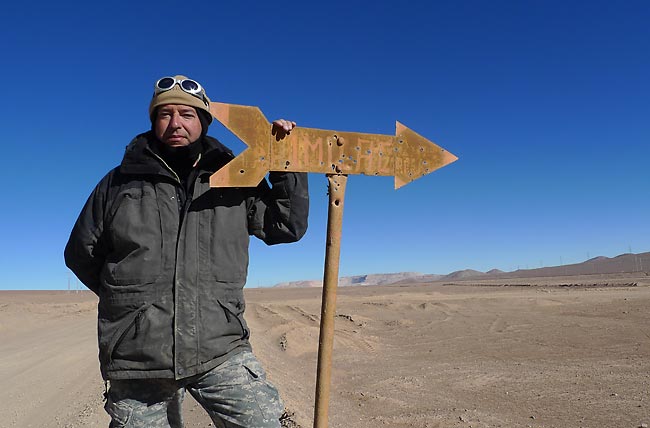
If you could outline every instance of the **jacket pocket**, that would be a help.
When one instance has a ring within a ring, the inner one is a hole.
[[[122,286],[148,284],[153,282],[161,276],[163,251],[162,225],[155,188],[144,185],[141,187],[125,189],[116,197],[116,203],[109,220],[108,231],[112,250],[107,256],[104,274],[107,282],[114,285]]]
[[[240,333],[242,339],[248,339],[250,335],[248,328],[243,318],[243,303],[239,302],[234,303],[227,302],[225,303],[221,300],[217,300],[224,312],[227,322],[239,327],[238,330]]]
[[[106,351],[107,365],[109,369],[113,362],[114,353],[123,341],[127,338],[128,334],[132,334],[132,339],[136,339],[140,333],[142,320],[146,311],[151,307],[151,304],[147,304],[126,316],[122,321],[109,342]]]
[[[111,399],[110,395],[104,407],[106,411],[111,418],[110,428],[126,428],[133,413],[134,409],[128,404],[124,400],[116,402]]]
[[[246,343],[249,336],[249,331],[243,316],[243,302],[236,297],[232,296],[225,297],[222,293],[221,296],[207,296],[201,303],[199,312],[200,316],[196,326],[199,332],[199,358],[200,362],[206,362],[225,355],[232,350]]]
[[[250,385],[256,401],[265,419],[274,420],[278,420],[283,413],[284,405],[277,390],[274,385],[267,380],[265,372],[258,360],[252,356],[243,363],[243,367],[248,373]]]

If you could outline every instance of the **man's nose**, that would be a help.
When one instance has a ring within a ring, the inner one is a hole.
[[[170,125],[175,128],[179,128],[180,126],[180,114],[176,112],[175,111],[172,115],[170,122]]]

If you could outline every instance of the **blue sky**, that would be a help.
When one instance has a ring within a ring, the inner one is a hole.
[[[0,289],[66,289],[70,275],[61,255],[76,216],[97,181],[121,160],[124,147],[134,135],[149,128],[147,109],[155,80],[163,75],[184,74],[201,81],[214,101],[259,106],[269,119],[288,117],[307,127],[392,134],[397,119],[461,158],[455,163],[395,191],[391,177],[350,176],[346,193],[340,275],[409,271],[445,274],[462,268],[507,270],[580,262],[591,256],[650,251],[650,168],[650,3],[646,1],[497,1],[400,2],[337,0],[324,2],[64,2],[19,2],[4,6],[0,18],[2,98],[3,163],[0,174],[4,192],[0,214]],[[265,286],[284,281],[322,278],[327,214],[326,177],[312,173],[310,230],[298,244],[270,247],[252,241],[249,286]],[[239,152],[244,146],[217,123],[209,132]]]

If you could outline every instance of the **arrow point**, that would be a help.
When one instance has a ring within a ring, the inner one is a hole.
[[[447,165],[452,163],[459,159],[458,158],[458,157],[451,153],[443,149],[444,151],[443,155],[443,159],[444,165]]]
[[[399,188],[420,177],[428,174],[457,160],[457,157],[404,125],[396,120],[396,134],[399,154],[396,159],[395,166],[395,189]]]

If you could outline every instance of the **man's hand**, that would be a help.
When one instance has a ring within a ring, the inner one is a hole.
[[[272,122],[272,135],[276,136],[276,141],[283,139],[287,135],[289,135],[292,129],[296,126],[296,122],[283,119],[279,119]]]

